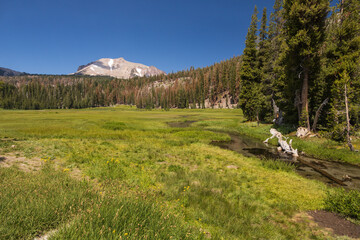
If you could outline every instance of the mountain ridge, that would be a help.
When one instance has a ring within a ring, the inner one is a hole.
[[[148,77],[158,75],[167,75],[164,71],[160,70],[154,66],[147,66],[143,64],[126,61],[123,57],[114,59],[110,58],[102,58],[84,65],[80,65],[75,73],[70,75],[79,75],[102,76],[109,76],[119,78],[128,79],[136,77]]]
[[[0,76],[16,76],[25,75],[28,73],[16,71],[11,69],[7,68],[0,67]]]

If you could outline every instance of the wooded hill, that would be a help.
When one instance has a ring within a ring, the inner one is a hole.
[[[358,127],[360,120],[360,2],[356,0],[340,0],[335,7],[330,7],[329,0],[276,0],[271,15],[267,17],[267,10],[263,9],[260,22],[256,6],[253,14],[246,39],[246,46],[242,55],[204,68],[186,70],[174,73],[146,78],[136,78],[129,80],[121,80],[108,77],[66,76],[20,76],[0,78],[0,107],[9,109],[79,108],[128,104],[135,105],[139,108],[171,108],[240,107],[249,120],[270,121],[274,119],[273,108],[275,103],[280,110],[277,114],[284,117],[284,121],[309,128],[330,130],[337,133],[336,136],[344,137],[344,131],[351,126]]]

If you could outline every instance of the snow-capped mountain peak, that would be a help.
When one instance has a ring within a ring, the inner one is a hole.
[[[135,63],[127,61],[123,57],[115,59],[107,58],[103,58],[85,65],[80,66],[75,74],[76,75],[87,75],[98,76],[96,75],[110,76],[118,78],[122,78],[126,79],[136,77],[151,76],[163,74],[167,74],[153,66],[147,66],[139,63]]]

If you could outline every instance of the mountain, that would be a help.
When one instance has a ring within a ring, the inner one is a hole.
[[[27,73],[15,71],[7,68],[4,68],[0,67],[0,76],[17,76],[24,75]]]
[[[88,75],[95,76],[99,75],[108,76],[119,78],[127,79],[135,77],[144,77],[166,74],[165,72],[160,70],[153,66],[147,66],[139,63],[135,63],[127,61],[123,58],[112,59],[110,58],[103,58],[98,60],[79,67],[77,71],[74,75]]]

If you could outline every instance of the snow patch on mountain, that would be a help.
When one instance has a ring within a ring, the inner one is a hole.
[[[110,71],[112,71],[112,68],[114,61],[113,59],[110,59],[108,63],[109,67],[110,67]]]
[[[138,68],[136,68],[136,71],[138,72],[134,73],[138,76],[142,77],[143,76],[142,73],[142,69]]]

